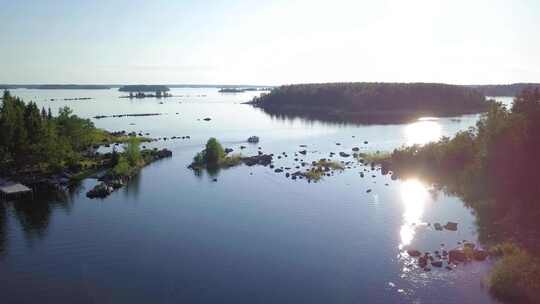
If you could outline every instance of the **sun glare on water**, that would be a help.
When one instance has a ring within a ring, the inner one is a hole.
[[[422,217],[429,198],[429,193],[427,187],[419,181],[415,179],[410,179],[402,183],[400,191],[401,193],[401,199],[404,206],[403,220],[403,224],[400,231],[401,242],[400,247],[402,247],[410,244],[414,238],[416,226],[422,222]]]
[[[441,138],[442,134],[442,128],[440,124],[436,118],[432,118],[426,117],[427,118],[422,118],[415,122],[407,125],[404,130],[407,145],[411,145],[418,144],[423,145],[429,142],[436,141]]]

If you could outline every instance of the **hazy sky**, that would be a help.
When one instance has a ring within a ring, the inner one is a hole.
[[[540,0],[448,0],[329,1],[307,0],[249,1],[245,0],[211,1],[167,1],[163,0],[141,1],[87,1],[77,0],[55,1],[0,0],[0,83],[208,83],[231,84],[277,84],[311,82],[356,81],[380,81],[474,83],[540,82]]]

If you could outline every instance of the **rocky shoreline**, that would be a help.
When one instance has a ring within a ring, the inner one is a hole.
[[[135,168],[129,174],[125,175],[118,176],[113,173],[109,170],[108,172],[98,179],[99,183],[86,193],[87,198],[104,198],[111,194],[116,190],[126,185],[132,177],[133,178],[144,167],[154,162],[165,158],[172,157],[172,151],[165,149],[161,150],[144,150],[143,153],[149,153],[149,157],[146,158],[143,164]]]

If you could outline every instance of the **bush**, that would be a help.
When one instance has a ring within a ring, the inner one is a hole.
[[[205,161],[204,152],[200,152],[196,154],[196,155],[193,159],[193,164],[198,165],[203,165]]]
[[[491,293],[495,296],[501,299],[512,301],[539,303],[540,299],[540,261],[528,253],[513,246],[509,247],[505,246],[508,254],[504,254],[502,258],[495,264],[488,279],[488,283]]]
[[[241,154],[235,154],[233,155],[227,156],[222,159],[221,164],[222,166],[227,167],[232,167],[238,165],[242,162],[242,158]]]
[[[120,157],[116,166],[114,166],[113,170],[113,174],[117,176],[124,176],[129,175],[130,170],[130,166],[128,160],[124,157]]]

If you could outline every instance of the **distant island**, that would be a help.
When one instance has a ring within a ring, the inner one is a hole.
[[[453,116],[483,112],[488,109],[489,103],[483,94],[472,88],[462,86],[433,83],[324,83],[320,84],[308,84],[288,85],[275,88],[269,93],[255,98],[249,103],[262,109],[270,115],[289,117],[301,117],[311,119],[319,119],[340,122],[371,123],[390,123],[410,120],[425,116]]]
[[[170,91],[170,88],[164,85],[126,85],[119,88],[120,93],[121,92],[166,92]]]
[[[129,92],[129,96],[121,96],[128,98],[149,98],[154,97],[152,98],[172,97],[172,94],[167,92],[171,90],[169,87],[162,85],[127,85],[120,88],[119,87],[119,91],[124,92]],[[156,92],[153,94],[148,92]]]
[[[536,89],[534,88],[540,89],[540,83],[514,83],[516,84],[498,85],[467,85],[466,87],[474,88],[486,96],[501,96],[514,97],[519,95],[523,90],[528,89]]]

